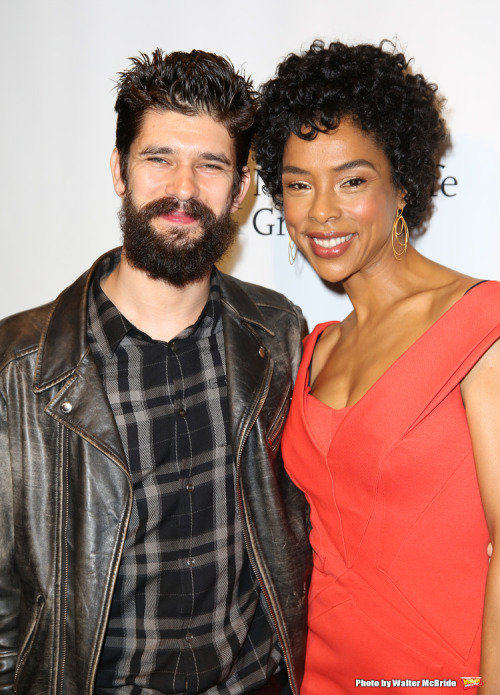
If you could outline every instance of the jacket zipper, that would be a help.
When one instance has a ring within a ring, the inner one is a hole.
[[[14,676],[14,683],[12,691],[13,693],[17,692],[16,682],[18,678],[19,673],[23,666],[30,651],[34,635],[37,628],[41,612],[44,605],[44,599],[42,594],[37,594],[35,609],[31,621],[30,628],[25,639],[18,652],[20,657],[15,669]]]
[[[58,688],[58,692],[62,695],[63,691],[65,663],[66,661],[66,648],[67,599],[68,589],[68,570],[67,541],[69,497],[69,438],[67,429],[63,426],[63,469],[62,473],[63,479],[63,493],[62,506],[63,514],[62,518],[63,524],[63,530],[61,538],[61,548],[62,564],[61,573],[62,577],[61,588],[62,595],[61,600],[60,633],[60,652],[58,677],[59,679]]]
[[[113,567],[110,587],[104,608],[103,615],[108,616],[121,559],[132,508],[132,502],[133,492],[130,478],[127,474],[130,492],[127,511],[122,529],[118,555]],[[95,680],[98,662],[102,646],[104,640],[105,630],[102,628],[96,643],[92,660],[92,665],[87,686],[89,695],[93,692],[93,684]],[[100,625],[105,625],[104,620]],[[119,467],[123,468],[121,463]]]
[[[258,406],[246,429],[241,436],[236,458],[236,488],[242,522],[242,526],[244,541],[251,566],[258,580],[281,644],[290,682],[294,695],[298,695],[294,677],[291,670],[290,662],[285,645],[285,640],[276,615],[272,607],[271,601],[260,571],[258,567],[256,557],[252,550],[244,520],[246,517],[243,512],[243,500],[241,492],[240,479],[240,466],[243,449],[252,428],[253,428],[267,396],[272,374],[272,368],[269,368],[265,383],[258,401]]]
[[[63,450],[66,459],[63,463],[63,517],[62,521],[64,526],[63,535],[60,540],[62,557],[61,582],[64,593],[61,603],[61,611],[60,624],[61,628],[60,649],[60,658],[55,657],[58,665],[58,675],[60,680],[56,685],[54,692],[58,695],[63,695],[64,675],[67,648],[66,641],[67,596],[68,580],[67,536],[69,507],[69,436],[67,428],[63,424],[64,429]],[[91,443],[103,454],[109,458],[126,474],[129,488],[128,506],[122,527],[118,553],[112,572],[111,582],[104,607],[100,628],[90,660],[91,666],[84,692],[88,695],[93,694],[93,685],[105,632],[105,627],[115,585],[131,512],[133,491],[129,472],[122,462],[100,446],[93,440]]]

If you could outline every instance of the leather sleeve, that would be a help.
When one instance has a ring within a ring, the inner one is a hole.
[[[12,689],[17,653],[17,626],[19,606],[19,584],[16,574],[14,563],[13,487],[10,463],[6,403],[0,392],[0,694],[12,693]]]
[[[303,340],[307,335],[309,331],[308,328],[306,320],[303,315],[301,308],[296,305],[294,305],[295,310],[297,314],[298,321],[300,326],[301,336]]]

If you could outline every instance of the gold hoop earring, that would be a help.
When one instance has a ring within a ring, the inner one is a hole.
[[[289,236],[288,243],[288,257],[290,265],[294,264],[297,253],[297,248],[295,244]]]
[[[391,237],[393,252],[396,259],[401,259],[406,254],[409,238],[409,233],[408,226],[403,216],[403,209],[398,209],[397,214],[393,223]],[[400,226],[398,231],[399,224]]]

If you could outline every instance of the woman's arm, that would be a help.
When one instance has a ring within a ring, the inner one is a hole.
[[[497,341],[483,356],[462,382],[461,389],[471,436],[479,486],[486,520],[493,545],[493,552],[488,572],[485,597],[482,634],[480,675],[484,682],[481,695],[498,695],[500,691],[500,341]]]

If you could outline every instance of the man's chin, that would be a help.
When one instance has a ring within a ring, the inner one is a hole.
[[[204,230],[197,220],[193,224],[187,225],[176,225],[167,222],[161,218],[154,218],[150,223],[151,227],[159,238],[163,239],[167,242],[182,245],[187,245],[191,242],[194,243],[200,239],[204,234]]]

